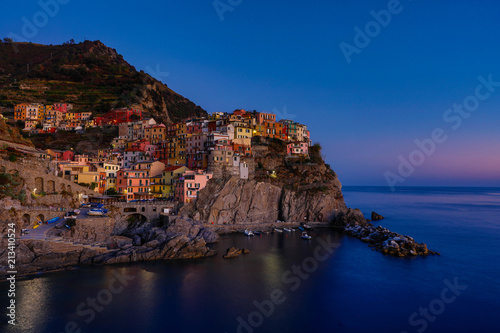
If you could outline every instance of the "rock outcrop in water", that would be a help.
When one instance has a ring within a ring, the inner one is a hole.
[[[347,235],[360,239],[361,241],[369,243],[369,246],[381,253],[399,257],[416,256],[439,255],[439,253],[429,250],[425,243],[418,243],[411,237],[398,234],[380,226],[375,227],[373,224],[366,222],[361,212],[362,211],[349,209],[346,214],[340,214],[334,225],[341,227]]]
[[[251,252],[247,249],[241,248],[243,249],[239,249],[235,247],[230,247],[232,248],[228,248],[226,252],[223,256],[224,259],[234,258],[237,257],[242,254],[247,254]]]

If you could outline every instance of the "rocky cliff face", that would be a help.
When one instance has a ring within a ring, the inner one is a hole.
[[[320,144],[314,145],[311,149],[310,158],[292,158],[286,155],[286,143],[280,140],[260,138],[254,142],[253,149],[255,170],[252,170],[250,180],[245,180],[235,177],[214,179],[200,192],[197,200],[193,203],[185,206],[180,210],[180,214],[215,224],[262,223],[270,223],[279,220],[290,222],[299,222],[305,220],[319,222],[331,222],[347,210],[341,190],[341,184],[336,175],[322,160]]]
[[[244,180],[233,177],[227,180],[211,181],[205,189],[201,191],[197,201],[182,208],[180,213],[194,218],[216,224],[255,223],[273,222],[277,220],[300,222],[305,219],[318,222],[331,222],[341,213],[347,211],[338,180],[322,184],[321,190],[316,187],[296,191],[266,182],[260,182],[256,180]]]

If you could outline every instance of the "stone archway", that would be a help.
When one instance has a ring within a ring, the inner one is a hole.
[[[19,171],[14,169],[10,170],[9,173],[13,176],[18,177],[19,175]]]
[[[29,214],[24,214],[22,217],[22,222],[23,228],[25,228],[29,227],[31,218]]]
[[[55,182],[53,180],[49,180],[48,182],[47,180],[47,185],[46,192],[51,194],[55,193]]]
[[[44,191],[44,181],[42,177],[36,177],[35,180],[35,194],[38,194]]]
[[[43,214],[39,214],[36,218],[36,221],[41,221],[42,223],[45,222],[45,219]]]
[[[143,223],[148,221],[148,218],[144,215],[139,213],[135,213],[127,216],[127,222],[128,220],[129,224],[138,223]]]

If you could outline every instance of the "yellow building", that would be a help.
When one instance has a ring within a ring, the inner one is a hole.
[[[234,136],[235,139],[246,138],[247,138],[251,139],[253,135],[253,128],[249,125],[242,123],[235,123],[235,127]]]
[[[151,194],[155,197],[164,197],[164,193],[162,191],[162,173],[159,174],[154,176],[153,175],[150,179],[150,190]]]
[[[179,178],[181,174],[182,174],[186,171],[191,171],[185,166],[168,166],[163,170],[162,175],[162,187],[161,189],[163,197],[170,197],[174,195],[174,188],[175,190],[174,180]]]
[[[76,182],[79,184],[84,184],[90,186],[90,187],[95,186],[94,189],[97,193],[98,189],[99,179],[99,172],[95,171],[97,172],[84,172],[78,173]]]

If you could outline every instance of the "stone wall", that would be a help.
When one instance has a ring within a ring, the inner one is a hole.
[[[64,191],[78,195],[79,194],[95,194],[96,192],[72,182],[56,176],[50,172],[50,162],[42,160],[22,159],[14,163],[0,158],[0,172],[11,173],[18,172],[20,177],[24,179],[24,184],[28,191],[32,192],[36,189],[36,193],[44,192],[48,194],[51,194]]]

